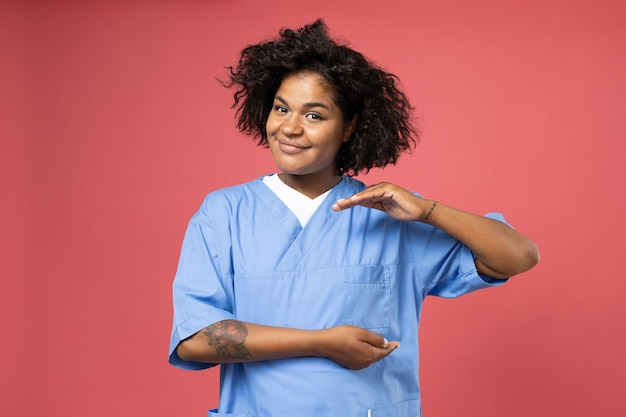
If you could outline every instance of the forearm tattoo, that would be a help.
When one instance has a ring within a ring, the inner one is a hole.
[[[208,339],[208,345],[214,348],[218,356],[224,359],[242,359],[251,357],[251,355],[244,345],[245,340],[248,335],[248,331],[244,323],[234,320],[226,320],[212,324],[201,331]]]

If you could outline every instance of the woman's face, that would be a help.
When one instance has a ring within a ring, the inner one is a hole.
[[[341,111],[334,101],[334,89],[315,72],[303,71],[286,76],[277,90],[271,111],[266,122],[266,129],[268,144],[278,168],[287,175],[337,177],[336,158],[341,145],[349,140],[355,123],[345,123]]]

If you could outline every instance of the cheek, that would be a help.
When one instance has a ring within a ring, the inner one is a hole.
[[[272,132],[276,132],[279,129],[280,125],[280,120],[278,119],[270,113],[265,124],[265,127],[266,133]]]

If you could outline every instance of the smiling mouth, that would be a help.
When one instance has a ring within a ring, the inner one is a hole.
[[[294,154],[299,153],[307,149],[307,147],[297,145],[293,143],[287,142],[282,141],[278,140],[279,149],[283,152],[289,154]]]

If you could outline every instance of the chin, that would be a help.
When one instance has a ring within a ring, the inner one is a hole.
[[[299,170],[280,169],[279,167],[279,171],[284,174],[295,176],[300,176],[308,174],[306,173],[308,172],[297,171]]]
[[[279,172],[286,174],[293,175],[303,175],[307,173],[305,169],[304,171],[302,168],[291,166],[280,164],[276,164],[277,168],[278,168]]]

